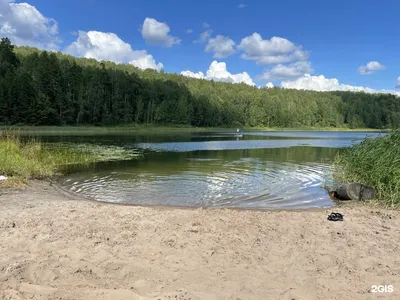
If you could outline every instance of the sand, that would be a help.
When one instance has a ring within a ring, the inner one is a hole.
[[[358,206],[334,209],[344,214],[344,222],[327,222],[327,215],[333,210],[301,211],[278,211],[270,212],[218,209],[189,209],[140,207],[104,204],[82,200],[62,193],[45,182],[31,182],[27,189],[0,194],[0,299],[212,299],[311,299],[400,299],[400,215],[398,211],[387,211]],[[372,285],[393,285],[393,293],[371,293]]]

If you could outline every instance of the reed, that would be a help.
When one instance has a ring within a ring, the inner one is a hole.
[[[385,135],[374,138],[368,138],[359,144],[353,146],[338,154],[334,163],[334,178],[337,183],[352,182],[357,182],[373,186],[375,187],[377,192],[376,201],[385,206],[395,207],[400,205],[400,128]]]
[[[60,174],[62,167],[71,164],[89,164],[97,160],[96,156],[88,151],[81,151],[74,149],[52,147],[48,147],[33,138],[23,139],[18,131],[8,131],[0,131],[0,175],[5,175],[11,178],[15,182],[28,179],[40,179]]]

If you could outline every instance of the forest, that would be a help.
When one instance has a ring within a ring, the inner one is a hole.
[[[57,52],[49,52],[27,47],[14,47],[8,38],[2,38],[0,44],[0,125],[38,125],[81,126],[88,125],[103,126],[127,124],[158,124],[169,125],[178,124],[196,126],[235,126],[297,128],[315,127],[360,128],[395,128],[400,126],[400,98],[390,94],[372,94],[361,92],[322,92],[277,88],[260,88],[247,85],[196,79],[149,69],[143,71],[131,65],[100,62],[94,59],[78,58]]]

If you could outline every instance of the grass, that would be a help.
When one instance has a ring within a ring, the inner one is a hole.
[[[334,163],[334,179],[337,183],[352,182],[357,182],[369,185],[375,187],[377,194],[374,203],[390,207],[400,207],[400,129],[396,129],[387,135],[374,138],[367,138],[362,143],[353,146],[338,154]]]
[[[67,148],[47,148],[41,143],[33,139],[26,141],[22,141],[18,132],[6,131],[0,133],[0,162],[0,174],[19,179],[39,179],[56,175],[58,174],[60,167],[70,164],[87,164],[96,161],[96,157],[88,152],[82,151],[74,151]]]
[[[106,147],[85,145],[83,144],[73,146],[71,145],[56,145],[44,144],[32,138],[25,140],[21,139],[19,132],[11,131],[2,131],[0,134],[0,175],[7,175],[9,179],[0,183],[3,186],[10,186],[19,185],[29,179],[41,179],[63,174],[72,165],[89,165],[95,162],[116,159],[130,159],[137,156],[141,153],[126,150],[115,147]]]

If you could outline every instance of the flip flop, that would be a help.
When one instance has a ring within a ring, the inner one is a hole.
[[[327,220],[332,221],[343,221],[343,215],[339,213],[333,213],[335,212],[331,213],[328,217]]]

